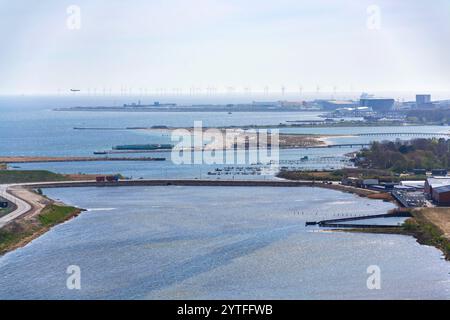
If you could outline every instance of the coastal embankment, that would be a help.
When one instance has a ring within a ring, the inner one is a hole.
[[[450,208],[429,208],[417,208],[409,210],[411,217],[406,220],[404,224],[398,227],[375,228],[344,228],[335,229],[332,231],[343,232],[367,233],[382,234],[395,234],[411,236],[415,238],[419,244],[431,246],[435,247],[442,251],[446,260],[450,261]]]
[[[0,256],[8,252],[23,246],[51,229],[52,227],[78,215],[83,210],[81,209],[69,206],[57,202],[29,189],[17,186],[9,188],[7,192],[15,198],[25,202],[28,206],[27,210],[17,215],[13,212],[1,219],[4,219],[11,215],[16,215],[13,219],[2,225],[0,229]]]
[[[404,233],[410,234],[415,237],[420,244],[433,246],[438,248],[443,252],[446,259],[450,261],[450,208],[416,208],[411,211],[412,218],[408,219],[403,226]]]
[[[32,190],[40,190],[40,188],[104,187],[149,186],[212,186],[281,187],[318,187],[356,194],[363,197],[388,201],[393,201],[389,193],[374,191],[322,181],[305,181],[271,180],[267,181],[259,180],[202,180],[194,179],[190,180],[174,179],[153,179],[149,180],[120,180],[116,182],[97,182],[93,180],[75,181],[59,181],[24,183],[10,186],[9,193],[31,205],[32,209],[6,225],[0,231],[0,254],[7,252],[23,245],[44,233],[53,226],[78,215],[82,209],[67,206],[45,197]],[[414,236],[420,243],[435,246],[443,251],[448,259],[450,259],[450,208],[422,208],[411,211],[412,216],[401,228],[359,229],[348,229],[344,231],[376,233],[394,233]]]
[[[70,156],[64,157],[51,157],[25,156],[9,156],[11,157],[2,156],[0,159],[0,163],[6,164],[13,163],[31,163],[54,162],[83,162],[88,161],[92,162],[97,161],[165,161],[165,158],[145,157],[74,157]]]
[[[186,179],[142,179],[138,180],[120,180],[116,182],[97,182],[93,180],[77,181],[63,181],[47,182],[25,183],[20,187],[29,188],[44,188],[89,187],[115,187],[138,186],[165,186],[169,185],[180,186],[227,186],[231,187],[235,186],[246,187],[315,187],[331,189],[344,192],[356,194],[360,196],[374,199],[387,200],[392,200],[390,194],[377,191],[342,185],[337,183],[333,183],[322,181],[303,181],[277,180],[240,180]]]

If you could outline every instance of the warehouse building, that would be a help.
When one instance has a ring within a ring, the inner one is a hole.
[[[391,111],[396,100],[392,99],[378,98],[361,98],[360,101],[360,106],[363,107],[368,107],[372,109],[373,111],[378,112],[387,112]]]
[[[358,106],[357,102],[346,100],[316,100],[315,102],[319,105],[320,105],[323,110],[327,110],[330,111],[345,108],[354,108],[358,107]]]
[[[400,182],[400,186],[406,187],[411,189],[423,191],[424,190],[425,182],[426,181],[420,180],[418,181],[402,181]]]
[[[431,177],[426,179],[424,187],[424,192],[426,196],[428,199],[432,199],[439,203],[439,201],[435,200],[435,195],[438,199],[442,199],[446,195],[440,194],[446,190],[442,188],[439,192],[435,193],[434,194],[434,190],[439,188],[446,187],[450,187],[450,178],[448,177]]]
[[[419,109],[425,109],[434,108],[434,105],[431,100],[431,95],[429,94],[417,94],[416,97],[416,107]]]
[[[449,172],[445,169],[433,169],[432,171],[432,175],[435,176],[446,176],[448,173]]]
[[[446,206],[450,205],[450,185],[445,185],[447,186],[442,186],[434,188],[432,192],[432,200],[438,205],[442,206]]]

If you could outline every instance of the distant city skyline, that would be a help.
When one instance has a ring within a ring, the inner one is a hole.
[[[22,0],[12,2],[0,0],[0,35],[2,39],[0,54],[0,94],[38,94],[62,92],[67,93],[70,89],[95,90],[97,94],[116,93],[132,89],[134,94],[164,90],[188,94],[194,87],[214,94],[214,89],[226,92],[231,90],[263,92],[267,89],[272,92],[307,92],[357,92],[404,91],[422,93],[450,90],[450,1],[436,0],[431,4],[424,0],[398,1],[298,0],[264,1],[209,0],[121,1],[92,0],[35,2]]]

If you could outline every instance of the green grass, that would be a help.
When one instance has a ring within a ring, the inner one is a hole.
[[[37,218],[28,220],[24,219],[12,222],[0,230],[0,255],[14,249],[19,245],[24,245],[37,236],[47,230],[51,227],[58,224],[79,213],[79,209],[68,206],[61,206],[52,204],[44,208]]]
[[[13,207],[11,204],[8,208],[1,208],[0,211],[0,217],[4,216],[10,213],[11,211],[12,213]]]
[[[392,172],[387,170],[354,168],[343,169],[330,171],[321,170],[309,171],[290,170],[284,171],[280,171],[277,176],[283,178],[290,180],[310,180],[333,181],[340,181],[344,178],[349,177],[357,177],[363,179],[377,179],[383,182],[399,182],[403,180],[425,180],[426,176],[413,175],[409,175],[401,177],[397,176]]]
[[[47,206],[41,213],[38,217],[40,223],[44,226],[51,226],[62,222],[72,215],[77,209],[73,207],[67,206],[58,206],[53,204],[48,206]]]
[[[24,239],[30,236],[35,232],[39,230],[36,227],[31,225],[27,227],[25,227],[21,224],[13,222],[6,228],[0,229],[0,254],[3,254],[11,250],[16,244],[21,242]]]
[[[442,250],[447,260],[450,260],[450,240],[446,239],[440,229],[434,225],[421,219],[414,218],[406,220],[402,226],[404,231],[409,234],[414,235],[417,239],[419,243],[436,247]]]
[[[68,179],[63,175],[44,170],[0,170],[0,184],[17,183],[38,182],[61,181]]]
[[[0,197],[0,201],[7,201],[9,204],[7,208],[0,208],[0,217],[1,217],[8,214],[14,210],[15,209],[15,205],[12,203],[8,201],[2,197]]]

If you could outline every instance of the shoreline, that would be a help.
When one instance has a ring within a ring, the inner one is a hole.
[[[63,182],[48,182],[50,183],[32,184],[34,183],[13,186],[10,192],[13,196],[26,202],[31,206],[30,210],[0,228],[0,257],[5,254],[26,245],[52,229],[53,227],[70,220],[82,213],[85,209],[69,206],[40,194],[33,190],[48,187],[58,187]],[[275,187],[279,186],[290,187],[313,187],[325,188],[337,191],[355,194],[362,197],[366,197],[371,199],[388,201],[382,197],[377,197],[379,192],[344,186],[336,185],[330,185],[325,183],[311,182],[306,181],[292,184],[288,180],[283,181],[266,181],[262,182],[254,181],[235,181],[229,180],[228,185],[251,187],[265,185],[269,187]],[[77,183],[83,186],[101,186],[93,181],[86,181],[76,182],[77,181],[66,182],[66,187],[79,187]],[[191,181],[192,183],[180,180],[181,184],[193,186],[205,185],[214,186],[214,181]],[[68,210],[54,219],[48,224],[42,224],[42,217],[49,215],[55,215],[55,211]],[[152,185],[177,185],[176,180],[169,183],[157,181]],[[116,187],[121,186],[116,184],[106,184],[106,186]],[[227,181],[218,181],[220,185],[227,185]]]
[[[86,209],[69,206],[49,198],[31,190],[26,188],[16,188],[10,191],[10,194],[29,204],[31,208],[29,211],[24,213],[15,219],[9,222],[0,228],[0,257],[7,253],[23,247],[47,232],[56,226],[78,216],[82,212]]]
[[[84,209],[73,207],[47,197],[36,191],[18,185],[10,187],[7,192],[12,196],[28,204],[30,209],[3,225],[0,229],[0,256],[24,246],[44,234],[52,228],[79,215]],[[13,210],[10,214],[14,214]]]
[[[408,236],[412,237],[421,245],[431,246],[439,250],[440,250],[446,261],[450,261],[450,238],[447,231],[442,230],[442,225],[433,222],[426,218],[426,210],[433,209],[436,208],[421,208],[419,209],[415,209],[411,211],[412,217],[407,219],[403,224],[397,227],[387,228],[350,228],[346,229],[340,228],[329,230],[331,232],[342,232],[374,234],[390,234]],[[443,208],[449,211],[445,213],[447,220],[450,213],[450,208]]]
[[[410,211],[412,217],[407,219],[403,224],[398,227],[386,228],[336,228],[330,229],[327,231],[334,232],[369,233],[378,234],[394,234],[414,237],[419,244],[424,245],[432,246],[441,251],[447,261],[450,261],[450,207],[432,208],[423,208],[405,209]],[[349,186],[345,186],[338,184],[323,184],[323,187],[341,191],[342,192],[349,192],[364,197],[392,202],[397,205],[397,210],[402,209],[397,201],[389,193],[384,193],[386,196],[381,192]]]
[[[45,226],[31,231],[31,233],[27,233],[22,237],[19,233],[18,237],[21,237],[17,241],[5,246],[0,248],[0,257],[8,253],[25,246],[34,240],[38,238],[56,226],[72,219],[76,217],[86,209],[74,208],[73,212],[65,217],[64,219],[50,226]],[[1,236],[3,229],[0,229],[0,236]]]
[[[32,209],[6,225],[0,229],[0,240],[5,240],[5,231],[10,233],[7,244],[0,244],[0,256],[24,246],[49,231],[52,227],[76,217],[86,210],[81,208],[71,207],[37,193],[33,189],[49,187],[57,187],[104,186],[92,181],[75,182],[60,182],[23,185],[15,186],[11,193],[16,197],[30,204]],[[402,226],[390,228],[331,229],[330,232],[348,232],[405,235],[414,237],[422,245],[431,245],[442,251],[446,259],[450,262],[450,208],[442,210],[448,219],[448,229],[442,231],[437,221],[431,221],[421,212],[425,210],[431,210],[436,208],[412,209],[412,217],[407,220],[409,224],[405,222]],[[148,185],[178,185],[199,186],[203,185],[210,186],[243,186],[252,187],[262,185],[273,187],[281,186],[290,187],[315,187],[353,194],[370,199],[387,201],[396,204],[397,209],[401,208],[389,193],[330,183],[323,181],[295,181],[283,179],[278,181],[267,181],[263,182],[253,181],[188,181],[178,180],[164,181],[154,180]],[[49,209],[51,215],[53,211],[63,210],[67,212],[47,224],[43,225],[38,223],[44,216],[49,214]],[[140,183],[134,184],[132,180],[130,184],[105,184],[105,186],[116,187],[130,185],[144,185]]]
[[[65,157],[27,156],[0,156],[0,163],[6,164],[10,164],[17,163],[17,164],[24,163],[35,163],[58,162],[84,162],[117,161],[165,161],[167,158],[141,157],[77,157],[69,156]]]

